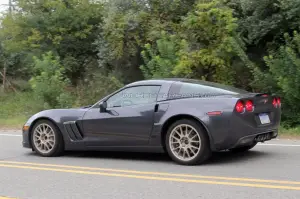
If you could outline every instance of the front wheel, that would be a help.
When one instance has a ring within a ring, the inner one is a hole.
[[[195,165],[200,164],[207,160],[210,157],[211,153],[208,135],[207,135],[205,130],[196,122],[193,120],[184,119],[177,121],[171,125],[167,133],[165,143],[166,141],[166,148],[169,155],[173,160],[179,164],[184,165]]]
[[[63,140],[62,135],[57,127],[51,122],[47,120],[39,120],[34,126],[32,130],[31,139],[32,146],[34,151],[38,153],[40,156],[47,157],[58,156],[62,154],[64,148],[63,145],[64,144]]]

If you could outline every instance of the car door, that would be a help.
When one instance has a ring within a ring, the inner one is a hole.
[[[106,100],[107,104],[107,112],[100,112],[99,108],[92,108],[85,114],[82,121],[84,134],[87,138],[86,142],[88,146],[139,146],[148,144],[153,125],[154,117],[154,113],[156,105],[156,100],[161,86],[150,85],[148,86],[137,86],[126,88],[110,97]]]

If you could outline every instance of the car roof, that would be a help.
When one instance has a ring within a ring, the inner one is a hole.
[[[168,82],[170,82],[162,79],[150,79],[148,80],[142,80],[134,82],[131,83],[126,85],[126,87],[135,86],[150,85],[156,85],[160,84],[158,85],[163,84]]]
[[[137,81],[129,84],[124,87],[128,87],[134,86],[153,85],[172,84],[175,82],[190,83],[201,84],[206,86],[219,88],[223,89],[228,90],[228,89],[235,92],[243,93],[247,93],[249,92],[242,89],[237,88],[227,85],[221,84],[214,82],[207,81],[195,79],[181,78],[162,78],[160,79],[152,79]]]
[[[149,85],[154,85],[168,83],[180,82],[193,83],[204,83],[208,81],[197,80],[197,79],[180,78],[163,78],[159,79],[154,79],[142,80],[131,83],[125,86],[132,86]]]

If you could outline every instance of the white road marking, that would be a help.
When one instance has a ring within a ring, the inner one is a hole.
[[[0,134],[0,136],[6,136],[17,137],[21,137],[23,135],[15,134]]]
[[[286,144],[263,144],[259,143],[258,145],[263,146],[276,146],[291,147],[300,147],[300,145]]]

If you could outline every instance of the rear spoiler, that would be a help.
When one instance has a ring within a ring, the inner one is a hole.
[[[254,97],[269,97],[267,96],[275,97],[279,97],[279,95],[267,93],[254,93]]]
[[[254,97],[264,97],[271,96],[269,93],[254,93]]]

